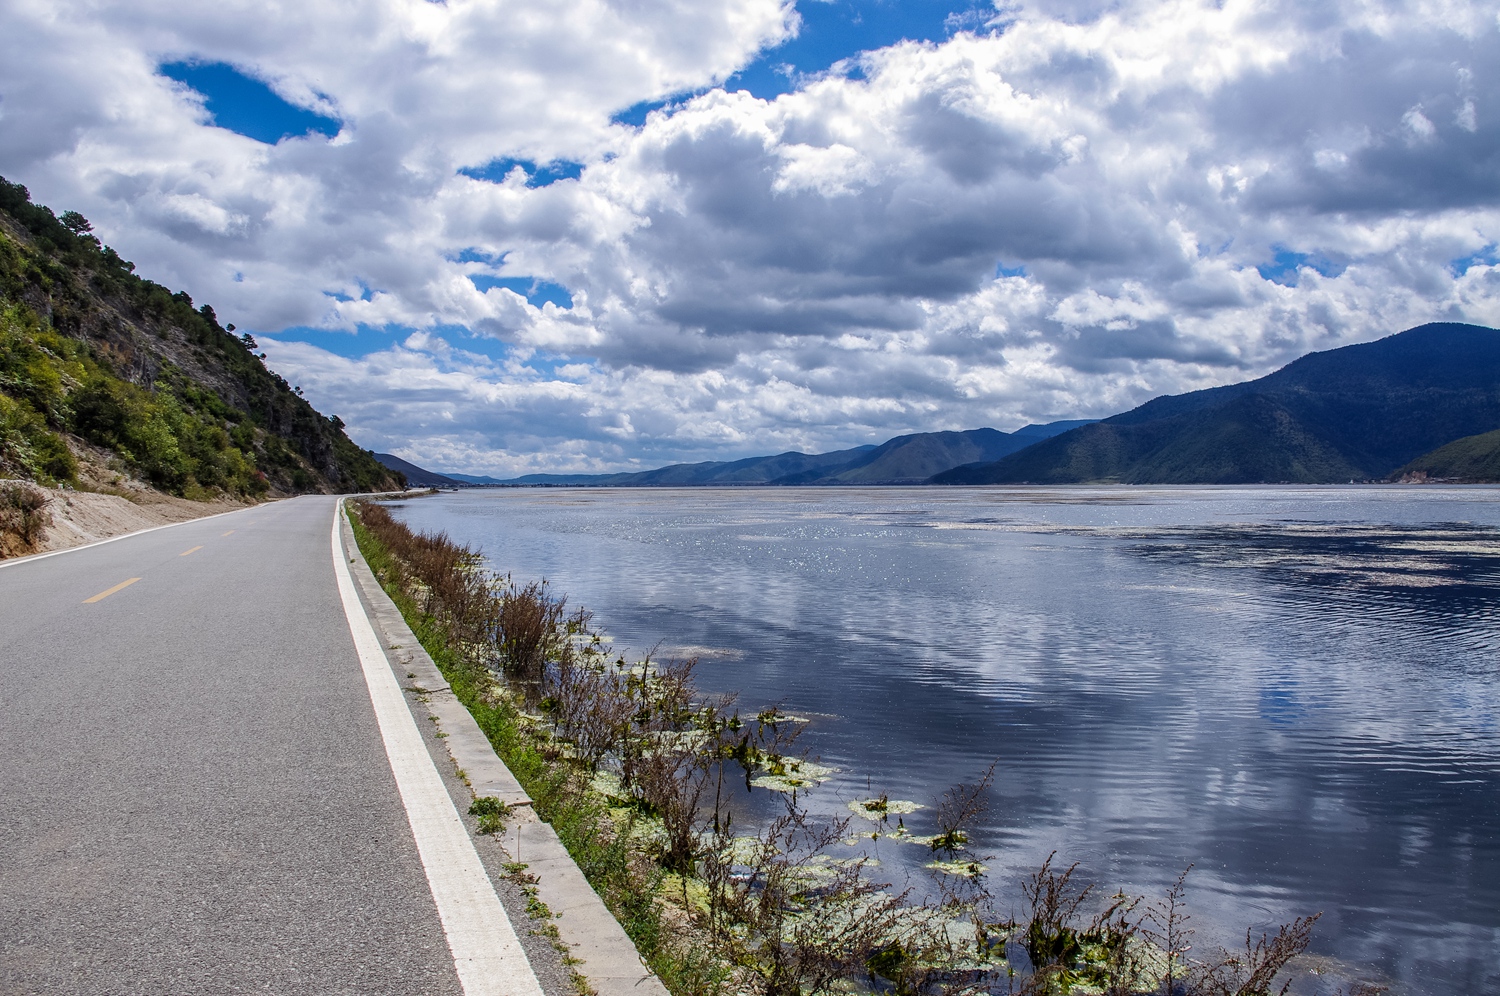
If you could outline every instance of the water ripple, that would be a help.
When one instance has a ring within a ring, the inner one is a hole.
[[[1024,874],[1056,847],[1108,886],[1157,893],[1189,862],[1196,862],[1192,900],[1205,943],[1238,943],[1249,920],[1258,928],[1324,909],[1314,950],[1326,968],[1354,962],[1413,993],[1500,991],[1493,956],[1500,944],[1500,664],[1500,490],[1479,488],[1021,488],[1015,489],[784,489],[470,492],[403,504],[402,517],[482,547],[498,569],[549,578],[577,604],[589,606],[622,646],[643,650],[659,642],[703,652],[702,677],[717,690],[739,690],[748,706],[777,700],[796,713],[819,715],[805,741],[842,772],[825,793],[830,813],[873,787],[922,802],[999,758],[993,809],[974,841],[1003,882]],[[883,867],[898,873],[913,855],[882,853]]]

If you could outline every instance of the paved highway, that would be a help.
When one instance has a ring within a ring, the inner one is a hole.
[[[308,496],[174,526],[83,549],[0,567],[0,993],[158,994],[179,993],[457,994],[508,990],[459,980],[449,912],[439,915],[431,846],[415,846],[409,785],[398,787],[387,752],[390,718],[378,719],[338,586],[330,540],[335,500]],[[508,992],[538,992],[523,964],[526,985]]]

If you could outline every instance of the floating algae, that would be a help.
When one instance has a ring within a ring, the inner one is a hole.
[[[758,713],[755,718],[758,723],[773,727],[778,724],[807,724],[811,722],[809,718],[797,715],[780,712],[778,708],[770,708]]]
[[[700,729],[654,731],[643,735],[642,739],[651,745],[648,752],[688,753],[706,748],[712,739],[708,731]]]
[[[829,779],[838,769],[808,761],[788,758],[777,758],[763,763],[762,768],[766,772],[751,779],[752,786],[780,792],[790,793],[814,787]]]
[[[609,800],[630,801],[631,797],[630,793],[625,789],[619,776],[611,771],[601,769],[594,772],[590,782],[590,789]]]
[[[877,830],[868,835],[869,839],[883,839],[892,841],[896,843],[920,845],[936,851],[938,843],[942,838],[938,835],[930,835],[914,834],[903,825],[899,825],[893,830],[881,831]]]
[[[787,868],[788,879],[798,887],[811,890],[829,885],[851,872],[862,868],[878,866],[878,862],[869,858],[841,858],[823,854],[818,854]]]
[[[923,866],[927,869],[958,877],[976,878],[988,871],[988,867],[979,861],[946,860],[929,862]]]
[[[858,816],[876,822],[885,822],[891,815],[902,816],[926,808],[920,804],[906,800],[892,800],[882,796],[877,798],[862,800],[853,800],[847,804],[848,808]]]

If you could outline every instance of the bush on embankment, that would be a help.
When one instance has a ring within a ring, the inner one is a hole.
[[[480,553],[438,534],[414,533],[379,505],[359,501],[350,516],[363,554],[451,685],[656,973],[676,996],[741,993],[778,996],[857,991],[955,995],[988,992],[1269,996],[1281,969],[1307,947],[1315,917],[1301,918],[1237,952],[1190,959],[1182,880],[1156,904],[1119,894],[1104,898],[1049,860],[1024,883],[1022,904],[992,895],[981,860],[968,852],[968,830],[983,815],[994,766],[972,783],[951,788],[929,807],[881,796],[848,804],[854,815],[840,819],[811,813],[802,800],[832,773],[795,748],[802,722],[773,708],[742,717],[730,697],[705,695],[693,681],[694,660],[625,662],[591,629],[589,612],[573,611],[541,581],[524,584],[483,570]],[[930,855],[925,886],[897,891],[874,878],[876,867],[860,848],[880,839]],[[780,793],[779,814],[753,826],[733,809],[739,783]],[[932,817],[926,835],[905,826],[922,809]]]
[[[0,480],[0,559],[36,552],[43,530],[53,522],[48,506],[51,499],[44,490],[26,481]]]

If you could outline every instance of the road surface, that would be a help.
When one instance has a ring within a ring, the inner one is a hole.
[[[398,785],[376,710],[338,586],[331,540],[335,500],[304,497],[177,525],[74,551],[0,567],[0,993],[152,994],[253,992],[382,994],[538,993],[524,962],[493,987],[460,980],[449,912],[439,913],[430,845],[418,853],[408,784]]]

